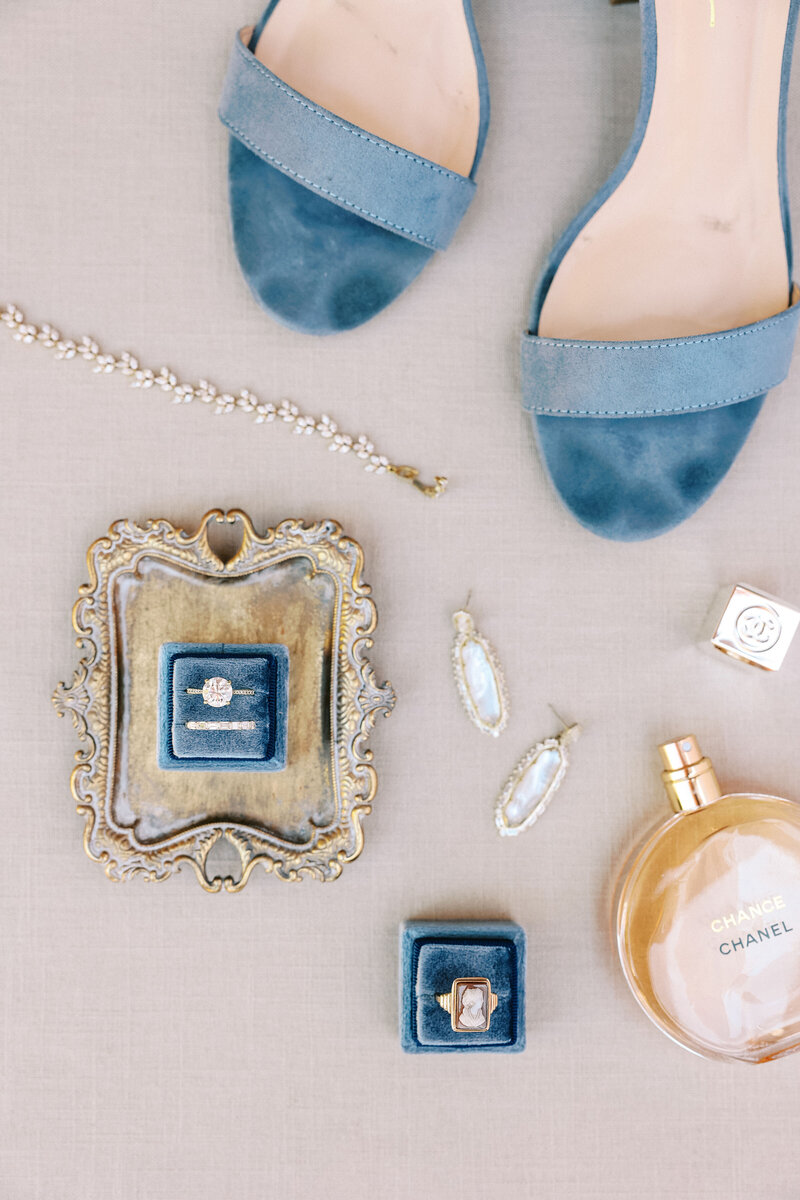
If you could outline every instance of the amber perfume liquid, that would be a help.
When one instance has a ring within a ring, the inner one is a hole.
[[[676,814],[649,836],[633,856],[620,887],[617,911],[617,942],[623,969],[635,996],[652,1020],[675,1041],[706,1057],[762,1063],[800,1049],[800,805],[775,797],[745,794],[722,796],[711,764],[691,736],[661,746],[665,785]]]

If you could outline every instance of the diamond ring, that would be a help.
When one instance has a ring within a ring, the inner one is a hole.
[[[188,721],[185,726],[187,730],[198,731],[247,731],[256,729],[256,721]]]
[[[187,688],[186,693],[192,695],[202,695],[205,704],[214,707],[223,707],[230,704],[233,695],[255,695],[254,689],[234,689],[230,680],[223,677],[214,677],[205,680],[203,689]]]
[[[451,989],[448,993],[436,994],[437,1003],[450,1014],[452,1029],[456,1032],[485,1032],[489,1030],[491,1017],[498,1004],[498,996],[492,991],[490,981],[485,978],[458,978],[453,981]]]

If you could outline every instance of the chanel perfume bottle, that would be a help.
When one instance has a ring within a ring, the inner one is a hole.
[[[662,778],[675,815],[659,826],[638,848],[623,875],[617,907],[617,942],[623,970],[635,997],[651,1019],[672,1039],[701,1056],[763,1063],[800,1049],[800,805],[781,798],[751,794],[722,795],[711,761],[703,757],[695,737],[688,736],[659,747],[665,768]]]

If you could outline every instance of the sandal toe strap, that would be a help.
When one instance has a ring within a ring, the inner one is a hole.
[[[348,122],[306,98],[275,76],[247,47],[253,30],[245,28],[236,36],[218,114],[230,133],[261,159],[327,199],[396,234],[435,250],[445,249],[452,238],[475,193],[475,181],[414,154]]]
[[[545,338],[526,333],[522,340],[523,406],[533,414],[555,416],[619,418],[689,413],[723,407],[764,394],[781,383],[788,373],[800,317],[800,292],[794,286],[791,306],[777,315],[746,326],[706,335],[649,341],[603,342]]]

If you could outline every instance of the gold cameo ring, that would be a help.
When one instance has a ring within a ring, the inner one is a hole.
[[[254,689],[234,689],[230,680],[223,677],[213,677],[204,681],[203,689],[193,688],[187,688],[186,693],[192,695],[202,695],[205,704],[214,707],[222,707],[228,705],[234,695],[255,695]]]
[[[456,1032],[485,1032],[489,1030],[491,1017],[498,1004],[498,997],[491,989],[490,981],[485,978],[458,978],[453,981],[450,992],[436,994],[436,1000],[441,1007],[450,1014],[452,1029]]]

